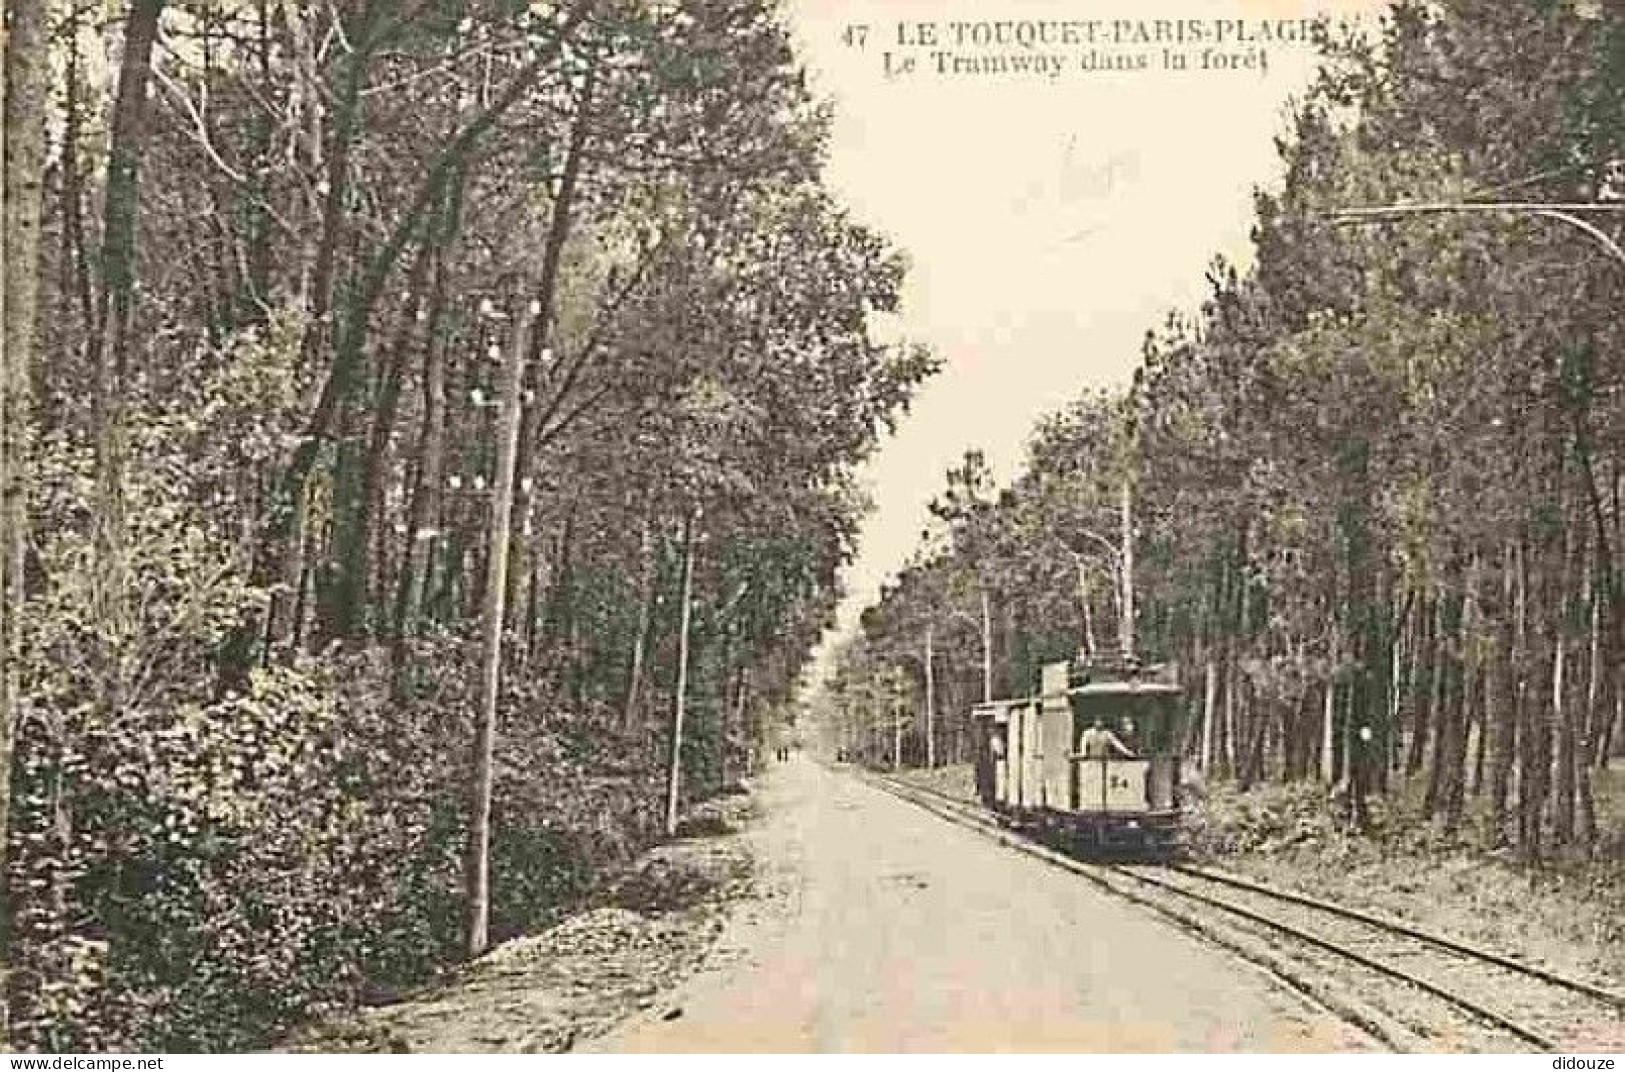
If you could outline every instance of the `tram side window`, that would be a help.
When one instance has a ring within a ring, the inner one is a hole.
[[[1127,704],[1124,716],[1133,726],[1134,739],[1133,748],[1142,755],[1153,755],[1168,751],[1168,717],[1167,704],[1159,697],[1137,697]]]

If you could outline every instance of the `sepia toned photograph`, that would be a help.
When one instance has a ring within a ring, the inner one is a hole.
[[[1538,1054],[1554,1068],[1599,1068],[1625,1049],[1625,9],[1614,0],[4,0],[0,282],[0,1047],[16,1069],[117,1053],[137,1072],[179,1055],[545,1054]]]

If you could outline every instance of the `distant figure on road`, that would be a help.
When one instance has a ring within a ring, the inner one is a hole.
[[[1089,728],[1085,730],[1080,739],[1080,751],[1085,759],[1105,759],[1112,758],[1114,754],[1125,757],[1131,757],[1135,754],[1116,734],[1105,728],[1100,717],[1096,716]]]

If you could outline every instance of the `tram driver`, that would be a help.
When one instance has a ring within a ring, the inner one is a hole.
[[[1115,755],[1126,758],[1132,758],[1136,754],[1115,733],[1105,727],[1102,719],[1097,715],[1093,719],[1089,728],[1084,731],[1080,738],[1080,752],[1085,759],[1110,759]]]

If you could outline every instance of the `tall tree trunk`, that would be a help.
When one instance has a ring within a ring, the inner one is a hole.
[[[1573,653],[1575,608],[1578,597],[1576,593],[1584,589],[1582,560],[1585,528],[1571,525],[1565,527],[1561,548],[1560,567],[1553,578],[1555,582],[1551,604],[1554,659],[1547,773],[1550,790],[1551,842],[1557,848],[1572,843],[1575,817],[1574,744],[1574,706],[1577,670]],[[1569,505],[1565,494],[1560,497],[1560,507]],[[1568,470],[1565,464],[1559,469],[1560,477]]]
[[[439,515],[444,475],[446,414],[446,352],[448,343],[437,336],[438,314],[445,287],[444,252],[436,252],[429,331],[425,335],[423,364],[423,421],[419,438],[407,536],[408,546],[401,569],[395,617],[395,670],[399,674],[403,644],[415,635],[424,612],[435,548],[445,537],[435,527]]]
[[[892,757],[891,764],[893,772],[899,772],[902,767],[903,715],[903,702],[900,690],[894,689],[892,700]]]
[[[536,379],[551,368],[553,355],[548,343],[553,333],[561,259],[572,226],[579,180],[590,126],[590,108],[595,78],[589,73],[570,134],[564,165],[551,209],[547,235],[543,243],[541,269],[536,294],[542,317],[533,335],[527,376],[522,387],[527,401],[521,417],[518,450],[522,474],[518,510],[528,519],[532,512],[531,488],[542,408],[535,392]],[[568,643],[563,678],[575,702],[580,705],[585,684],[580,661],[579,623],[575,620],[572,603],[564,604],[570,613],[561,630],[547,633],[544,639],[563,635]],[[567,546],[558,580],[563,587],[555,586],[569,600],[573,600],[573,578]],[[571,523],[566,523],[566,541],[571,537]]]
[[[1602,602],[1593,591],[1591,598],[1588,643],[1585,716],[1582,726],[1582,735],[1574,762],[1579,823],[1578,838],[1589,852],[1595,842],[1597,833],[1596,811],[1591,776],[1598,726],[1598,715],[1602,708],[1605,691],[1600,680],[1603,674],[1600,621]]]
[[[314,369],[322,346],[329,340],[338,257],[346,222],[345,207],[349,199],[351,176],[350,158],[360,123],[360,93],[370,57],[365,49],[354,48],[344,60],[331,108],[332,127],[326,155],[320,236],[311,255],[310,274],[303,293],[306,303],[300,362],[302,369]],[[265,636],[267,645],[278,639],[296,645],[301,624],[288,609],[299,599],[308,544],[305,526],[308,519],[307,481],[320,443],[312,439],[309,446],[302,446],[274,492],[267,529],[255,558],[256,579],[263,583],[278,580],[266,610]],[[244,626],[228,641],[222,660],[222,676],[227,684],[241,684],[246,671],[251,645],[250,632]],[[352,42],[371,36],[369,15],[362,15],[352,20],[344,36]],[[341,414],[325,397],[318,405],[324,429]],[[320,152],[321,138],[314,135],[313,157]],[[301,29],[303,16],[295,14],[292,21]]]
[[[1520,849],[1529,859],[1539,859],[1542,852],[1542,821],[1548,786],[1551,716],[1556,706],[1552,691],[1558,660],[1557,644],[1542,653],[1537,641],[1554,639],[1550,630],[1531,624],[1528,644],[1530,671],[1520,730],[1520,749],[1518,769],[1518,821]],[[1530,593],[1530,601],[1544,605],[1544,584]]]
[[[264,324],[270,308],[271,294],[271,227],[270,200],[274,119],[268,106],[254,109],[249,131],[251,144],[250,182],[244,185],[239,196],[239,209],[245,222],[246,236],[245,267],[239,292],[235,297],[239,310],[238,319],[244,323]],[[256,51],[260,94],[268,101],[275,97],[273,61],[274,48],[269,0],[255,0],[255,17],[257,34]]]
[[[310,489],[301,489],[292,503],[285,539],[285,553],[279,565],[280,582],[267,613],[263,656],[267,662],[275,646],[281,646],[291,651],[300,647],[307,608],[305,593],[309,563],[307,552],[309,547]],[[283,609],[278,613],[279,600]]]
[[[1494,703],[1494,711],[1486,713],[1491,730],[1489,789],[1492,831],[1496,844],[1501,844],[1505,836],[1511,776],[1518,748],[1517,733],[1518,712],[1520,703],[1522,654],[1521,601],[1518,564],[1522,556],[1514,545],[1508,543],[1503,552],[1500,615],[1501,619],[1499,653],[1501,670],[1497,677],[1498,690],[1486,694],[1486,703]]]
[[[104,707],[116,714],[127,700],[127,647],[136,628],[129,612],[124,509],[125,432],[124,423],[136,297],[139,166],[146,148],[147,102],[152,50],[165,0],[135,0],[126,20],[124,46],[113,113],[105,196],[102,253],[102,291],[90,340],[96,383],[94,402],[98,500],[95,512],[95,560],[92,599],[99,649],[97,659]]]
[[[1570,637],[1567,629],[1560,621],[1554,641],[1553,723],[1552,790],[1552,839],[1555,846],[1566,846],[1574,841],[1575,797],[1574,683],[1575,671],[1570,651]]]
[[[494,773],[494,750],[500,682],[507,567],[524,365],[532,326],[539,311],[539,303],[524,302],[517,317],[503,371],[495,479],[492,489],[482,626],[482,652],[480,682],[480,704],[474,744],[474,771],[469,843],[465,873],[468,954],[471,958],[483,954],[489,943],[489,851]]]
[[[540,551],[542,540],[531,532],[525,539],[527,567],[526,571],[525,602],[522,619],[524,659],[527,666],[537,658],[541,599],[544,589],[544,564]],[[532,523],[527,516],[527,525]]]
[[[377,612],[385,578],[374,574],[379,572],[378,556],[371,553],[373,537],[383,530],[385,521],[385,482],[391,468],[391,443],[405,367],[419,324],[429,321],[425,290],[430,278],[431,257],[442,238],[438,217],[428,240],[420,244],[408,273],[406,295],[393,338],[385,349],[356,495],[342,511],[335,500],[336,554],[343,560],[333,598],[344,606],[342,632],[347,635],[359,630],[366,635],[385,635],[383,614]]]
[[[533,470],[545,415],[562,404],[562,394],[568,390],[568,384],[559,386],[560,395],[547,406],[541,404],[540,378],[554,371],[555,357],[547,345],[552,335],[553,318],[563,256],[573,221],[577,193],[592,117],[592,99],[596,82],[596,70],[589,70],[571,130],[542,252],[542,262],[538,291],[545,317],[543,328],[533,341],[532,372],[526,384],[534,396],[523,417],[520,435],[520,455],[528,473]]]
[[[65,72],[64,126],[61,151],[61,207],[63,234],[62,295],[76,298],[81,329],[88,332],[95,319],[95,298],[91,277],[89,244],[86,238],[84,176],[79,154],[82,141],[83,81],[79,18],[71,15],[65,32],[68,50]],[[50,426],[52,414],[50,398],[41,391],[41,427]]]
[[[1468,568],[1461,605],[1453,695],[1450,710],[1450,746],[1447,757],[1447,769],[1442,800],[1443,825],[1446,832],[1454,832],[1459,823],[1464,803],[1468,753],[1470,713],[1476,688],[1473,650],[1477,619],[1476,595],[1480,564],[1475,554]]]
[[[484,139],[503,116],[530,93],[538,73],[553,63],[596,0],[578,0],[558,23],[553,38],[513,75],[494,99],[447,142],[416,187],[412,201],[367,259],[337,318],[333,335],[333,358],[316,403],[277,489],[259,557],[268,565],[270,558],[284,554],[293,503],[306,486],[322,447],[333,438],[348,410],[371,332],[372,314],[399,259],[425,225],[426,214],[441,198],[454,177],[463,176]],[[347,61],[335,111],[336,149],[349,149],[359,118],[359,86],[378,38],[372,31],[379,9],[370,2],[359,17],[357,29],[348,36],[358,43]],[[328,210],[336,213],[338,184],[329,181]],[[343,611],[335,607],[335,628],[344,628]],[[240,649],[231,653],[241,662]]]
[[[1620,741],[1625,741],[1625,690],[1620,681],[1625,675],[1625,667],[1615,667],[1609,675],[1609,684],[1611,696],[1602,713],[1602,729],[1598,741],[1595,765],[1598,770],[1606,769],[1615,756]]]
[[[1414,591],[1407,591],[1402,604],[1389,620],[1391,624],[1386,653],[1388,664],[1385,747],[1380,770],[1381,787],[1386,792],[1390,775],[1397,770],[1401,748],[1404,700],[1409,686],[1409,674],[1414,673],[1414,659],[1411,654],[1414,638],[1412,629],[1414,601]],[[1407,672],[1407,661],[1411,666]]]
[[[671,727],[667,779],[665,830],[668,836],[674,836],[677,830],[681,788],[682,750],[689,667],[693,572],[700,512],[696,507],[685,521],[683,533],[683,568],[680,598],[679,653]]]
[[[0,34],[0,113],[3,117],[3,171],[0,175],[3,230],[0,234],[4,283],[0,285],[0,484],[0,917],[10,920],[7,839],[15,719],[18,705],[21,612],[24,595],[24,565],[31,384],[40,356],[38,324],[45,125],[49,77],[44,2],[7,5],[4,32]],[[10,1033],[5,1001],[0,999],[0,1050],[9,1050]],[[8,944],[0,945],[0,967],[10,963]],[[0,944],[10,936],[10,925],[0,925]]]
[[[1320,728],[1319,751],[1319,770],[1320,780],[1327,785],[1335,785],[1338,775],[1336,760],[1336,721],[1335,717],[1336,679],[1334,671],[1324,683]]]
[[[553,677],[562,685],[568,678],[568,643],[574,628],[577,514],[577,505],[572,503],[564,518],[562,530],[554,540],[553,569],[542,622],[543,646],[561,645],[565,650],[554,662]]]
[[[1486,766],[1488,754],[1489,724],[1490,713],[1497,686],[1494,673],[1495,665],[1493,658],[1486,658],[1476,669],[1476,683],[1475,702],[1470,712],[1471,756],[1470,780],[1468,788],[1469,795],[1475,798],[1483,794],[1486,777]]]
[[[729,750],[729,723],[743,730],[746,725],[747,698],[750,688],[750,668],[742,664],[737,670],[734,702],[732,706],[733,714],[731,720],[725,715],[724,719],[723,748],[722,788],[726,790],[730,785],[728,760]],[[750,739],[747,735],[746,739],[748,748]]]
[[[1430,696],[1427,705],[1432,736],[1432,763],[1425,767],[1427,779],[1424,807],[1430,816],[1439,814],[1444,779],[1448,775],[1446,758],[1452,747],[1450,712],[1454,694],[1454,669],[1448,647],[1446,606],[1451,598],[1442,592],[1434,600],[1432,658]]]
[[[1219,670],[1218,663],[1210,650],[1205,663],[1202,724],[1201,769],[1205,779],[1214,777],[1214,764],[1218,754],[1216,746],[1219,688]]]
[[[1548,806],[1556,809],[1557,803],[1554,798],[1554,779],[1557,739],[1564,709],[1568,670],[1566,637],[1555,622],[1550,637],[1550,673],[1547,683],[1549,687],[1536,741],[1537,749],[1532,759],[1532,766],[1537,772],[1531,783],[1536,788],[1530,799],[1529,820],[1536,849],[1547,843],[1542,827]],[[1558,834],[1562,833],[1559,819],[1554,828]],[[1561,844],[1561,837],[1552,839]]]
[[[639,551],[638,616],[633,639],[633,646],[622,708],[622,724],[629,730],[636,725],[657,589],[652,525],[646,518],[640,532]]]
[[[1440,598],[1420,600],[1417,672],[1412,682],[1412,708],[1411,733],[1405,766],[1405,774],[1412,777],[1422,770],[1434,721],[1441,673],[1440,646]]]
[[[1617,681],[1617,672],[1625,667],[1625,586],[1621,583],[1615,549],[1622,520],[1619,497],[1620,484],[1617,470],[1613,484],[1613,534],[1605,518],[1604,505],[1597,478],[1589,412],[1596,394],[1590,376],[1585,377],[1583,390],[1571,404],[1575,451],[1595,539],[1596,577],[1591,588],[1591,599],[1601,606],[1601,613],[1593,613],[1593,651],[1598,650],[1598,635],[1606,637],[1607,660],[1614,672],[1609,676]],[[1599,721],[1599,711],[1590,706],[1582,731],[1581,760],[1575,774],[1583,810],[1592,808],[1590,776],[1585,757],[1594,754],[1606,764],[1606,748],[1596,749],[1597,738],[1605,738],[1612,720]],[[1587,829],[1581,832],[1589,843],[1594,816],[1589,812],[1581,818]],[[1593,666],[1592,681],[1597,672]]]
[[[1234,650],[1237,641],[1232,637],[1226,642],[1226,660],[1223,676],[1223,696],[1220,731],[1218,735],[1216,760],[1220,774],[1226,777],[1233,777],[1237,768],[1237,746],[1239,711],[1238,696],[1239,663]]]
[[[1369,468],[1370,444],[1357,437],[1344,445],[1337,460],[1342,486],[1338,524],[1344,547],[1344,559],[1349,585],[1345,628],[1351,644],[1350,716],[1352,749],[1347,753],[1350,773],[1350,824],[1358,829],[1366,823],[1365,797],[1374,771],[1373,761],[1380,756],[1385,763],[1387,734],[1385,704],[1381,703],[1379,683],[1385,679],[1379,672],[1382,645],[1375,598],[1376,566],[1371,546],[1370,524],[1372,492]]]
[[[929,622],[926,628],[924,652],[925,710],[925,756],[927,769],[935,769],[935,701],[934,648],[934,626]]]

